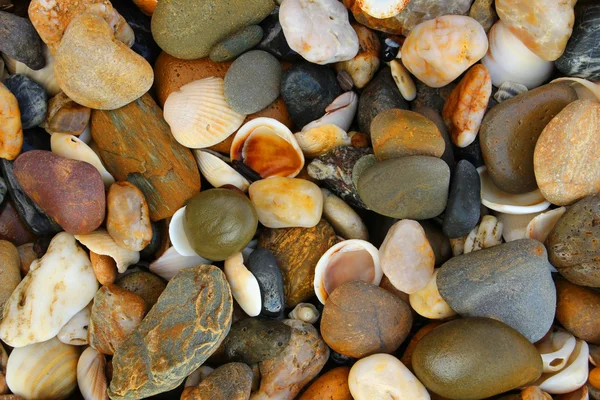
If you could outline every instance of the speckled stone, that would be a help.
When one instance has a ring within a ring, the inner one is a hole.
[[[3,39],[0,43],[0,52],[27,65],[30,69],[38,70],[44,67],[46,63],[42,50],[42,42],[33,26],[29,20],[7,12],[0,11],[0,35]]]
[[[245,364],[241,363],[228,363],[216,369],[197,386],[190,389],[182,395],[181,400],[248,400],[251,392],[253,379],[253,373],[251,368]]]
[[[469,16],[473,18],[479,22],[483,27],[486,33],[490,30],[493,24],[499,19],[497,14],[494,8],[494,0],[475,0],[469,12]]]
[[[443,231],[446,236],[450,238],[457,238],[468,235],[472,229],[476,227],[479,221],[481,204],[480,185],[479,175],[476,169],[472,164],[465,160],[461,160],[457,165],[452,176],[448,203],[445,211],[443,225]]]
[[[22,128],[27,129],[32,128],[41,124],[45,120],[47,111],[48,99],[46,92],[43,87],[25,75],[15,74],[4,81],[4,85],[11,91],[18,101],[21,117]]]
[[[212,49],[209,56],[212,61],[217,62],[233,61],[236,57],[257,45],[263,37],[263,31],[261,27],[257,25],[250,25],[233,34],[217,44]]]
[[[141,297],[145,302],[149,309],[157,303],[159,297],[166,287],[166,283],[159,277],[150,272],[142,271],[139,271],[130,273],[118,279],[114,284]]]

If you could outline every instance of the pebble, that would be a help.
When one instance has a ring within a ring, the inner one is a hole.
[[[89,326],[89,340],[90,346],[94,348],[102,354],[113,355],[118,348],[140,324],[148,309],[146,304],[142,298],[126,290],[114,285],[108,285],[100,288],[95,295],[91,312]]]
[[[323,374],[309,386],[299,398],[298,400],[318,400],[322,399],[337,400],[353,400],[348,384],[348,378],[350,371],[350,367],[336,367]]]
[[[455,160],[454,151],[454,147],[446,126],[441,115],[441,113],[428,106],[419,106],[414,108],[411,110],[424,116],[433,122],[437,127],[440,132],[445,143],[445,147],[444,152],[441,156],[441,159],[445,161],[448,165],[452,172],[456,166],[457,161]]]
[[[257,46],[258,49],[266,51],[270,53],[279,59],[292,62],[302,60],[301,56],[296,52],[290,48],[285,37],[279,18],[279,10],[277,7],[273,12],[260,23],[264,33],[262,40]]]
[[[577,95],[571,87],[562,83],[555,83],[542,86],[502,102],[487,113],[483,120],[480,131],[481,150],[491,179],[498,188],[507,193],[525,193],[536,189],[537,185],[534,170],[534,150],[538,139],[546,125],[563,109],[570,103],[577,100]]]
[[[557,293],[557,299],[556,318],[569,332],[581,339],[596,345],[600,344],[600,302],[600,294],[596,291],[592,289],[576,285],[558,277],[555,282]]]
[[[4,52],[2,56],[7,72],[13,74],[22,74],[27,76],[42,86],[46,91],[49,96],[54,96],[61,92],[61,90],[56,80],[56,77],[54,71],[54,58],[47,46],[42,43],[42,51],[45,61],[45,65],[43,68],[36,70],[32,69],[25,64],[9,56]],[[5,79],[7,76],[3,76]]]
[[[334,67],[338,74],[342,71],[346,72],[351,77],[353,86],[360,89],[364,88],[371,80],[379,69],[380,63],[379,55],[380,51],[380,43],[376,34],[367,28],[358,24],[354,23],[350,24],[358,36],[359,46],[358,54],[349,60],[335,63]]]
[[[430,280],[425,287],[409,295],[409,302],[412,309],[420,315],[429,319],[446,319],[455,316],[456,312],[451,308],[441,296],[437,287],[437,275],[440,269],[436,269],[433,274]]]
[[[600,247],[597,241],[599,227],[597,222],[600,217],[600,195],[595,195],[580,200],[568,209],[558,221],[546,239],[549,259],[552,265],[557,268],[561,275],[573,283],[584,286],[600,287],[600,263],[598,259],[600,251]]]
[[[40,125],[46,117],[48,97],[43,87],[25,75],[15,74],[4,81],[4,85],[11,91],[16,98],[18,102],[21,115],[21,123],[23,129],[28,129]]]
[[[449,238],[458,238],[466,235],[477,226],[480,216],[481,203],[480,190],[480,179],[476,169],[468,160],[462,160],[457,163],[452,175],[448,203],[444,215],[443,226],[442,226],[444,234]]]
[[[152,229],[149,217],[149,210],[145,199],[141,191],[134,185],[128,182],[116,182],[110,186],[107,196],[107,215],[106,224],[108,232],[118,245],[127,249],[134,251],[141,251],[149,244],[152,238]]]
[[[137,399],[147,397],[176,388],[188,375],[199,367],[219,346],[230,330],[233,304],[231,294],[224,274],[217,267],[200,265],[182,271],[170,281],[156,305],[151,309],[142,322],[118,348],[112,360],[113,376],[109,390],[109,396],[113,399]],[[186,335],[173,335],[172,332],[186,332]],[[136,374],[143,369],[147,374]],[[131,376],[137,376],[139,380],[132,380]]]
[[[391,70],[393,78],[403,98],[408,101],[413,101],[416,97],[416,86],[413,80],[408,71],[404,66],[401,61],[394,59],[389,63]]]
[[[140,297],[145,301],[147,310],[153,307],[157,302],[160,296],[166,287],[166,283],[159,277],[152,273],[144,271],[136,271],[120,277],[115,283],[115,285]]]
[[[253,377],[253,373],[250,367],[242,363],[228,363],[217,368],[197,386],[193,387],[189,392],[183,392],[188,396],[182,395],[181,400],[247,400],[250,396]]]
[[[17,99],[6,86],[0,82],[0,98],[2,106],[0,109],[0,157],[9,160],[14,160],[21,151],[23,143],[23,135],[20,110]]]
[[[520,332],[531,342],[539,341],[549,330],[553,322],[556,302],[556,294],[545,249],[541,243],[530,239],[521,239],[453,258],[445,263],[440,269],[437,279],[438,289],[442,297],[452,309],[464,316],[492,317],[505,323]],[[505,296],[507,292],[511,293],[510,297]]]
[[[60,133],[74,135],[81,135],[89,123],[91,112],[90,108],[82,106],[72,101],[64,92],[61,92],[50,99],[48,103],[48,111],[41,126],[51,135],[55,133]]]
[[[19,246],[33,241],[36,237],[27,227],[20,217],[12,201],[9,198],[0,208],[0,240],[7,240]]]
[[[93,302],[90,302],[87,306],[72,317],[61,329],[57,335],[57,338],[62,342],[66,344],[77,346],[88,345],[88,330],[89,328],[91,311]]]
[[[260,42],[263,37],[263,29],[257,25],[251,25],[241,29],[217,44],[212,48],[209,56],[212,61],[219,62],[233,61],[240,55],[253,48]]]
[[[368,231],[366,226],[359,215],[346,203],[327,189],[322,188],[321,191],[323,195],[323,216],[333,227],[337,234],[346,239],[355,239],[368,240]]]
[[[0,313],[4,309],[4,305],[10,297],[12,293],[21,281],[21,277],[20,270],[21,262],[18,250],[10,241],[0,240]]]
[[[44,67],[46,63],[42,49],[42,43],[35,29],[29,20],[4,11],[0,11],[0,29],[3,33],[4,39],[0,45],[0,52],[27,65],[30,69],[39,70]]]
[[[151,30],[151,18],[149,18],[145,15],[134,5],[129,2],[114,1],[113,4],[115,8],[122,16],[133,31],[135,38],[135,40],[131,48],[135,52],[143,57],[150,65],[154,65],[155,62],[161,51],[159,47],[154,40]],[[154,0],[156,5],[157,0]]]
[[[8,187],[5,181],[1,176],[0,178],[0,205],[3,203],[7,193],[8,189]]]
[[[224,269],[233,297],[239,306],[248,316],[255,317],[260,314],[262,307],[262,302],[259,284],[255,277],[246,267],[244,264],[243,252],[240,252],[225,260]]]
[[[365,171],[359,178],[358,191],[368,208],[380,214],[394,218],[423,219],[432,218],[442,213],[446,206],[450,177],[450,170],[446,163],[437,158],[429,156],[408,156],[379,162]]]
[[[255,50],[245,53],[236,59],[230,67],[225,76],[225,82],[224,91],[226,100],[229,106],[235,111],[241,114],[251,114],[259,111],[265,108],[278,98],[280,90],[281,74],[281,66],[278,60],[270,54],[261,50]]]
[[[251,253],[246,263],[248,269],[255,277],[259,285],[261,297],[261,311],[259,315],[270,318],[277,318],[282,317],[285,309],[284,285],[283,280],[282,273],[277,264],[277,261],[274,255],[270,250],[263,248],[258,248]]]
[[[324,307],[321,322],[321,333],[327,345],[335,351],[347,356],[359,358],[378,353],[393,353],[407,337],[412,325],[412,316],[409,306],[397,297],[381,288],[363,281],[349,281],[344,283],[331,293]]]
[[[494,0],[475,0],[469,11],[469,16],[474,19],[478,21],[483,27],[486,33],[490,30],[493,24],[498,20],[498,16],[495,10],[494,5]]]
[[[275,357],[280,354],[287,345],[292,334],[292,328],[279,321],[253,318],[246,318],[233,324],[229,333],[223,343],[225,356],[228,361],[237,361],[249,364],[257,363]]]
[[[457,399],[476,399],[487,398],[525,385],[539,378],[542,372],[542,361],[536,348],[519,333],[501,322],[486,318],[464,318],[446,323],[434,329],[419,340],[415,348],[412,358],[412,365],[419,380],[431,391],[443,397]]]
[[[537,183],[544,197],[552,203],[560,206],[571,204],[582,198],[600,192],[600,162],[594,150],[600,146],[600,139],[597,133],[600,129],[600,105],[593,100],[578,100],[569,104],[552,119],[541,133],[535,146],[534,157],[534,170]]]

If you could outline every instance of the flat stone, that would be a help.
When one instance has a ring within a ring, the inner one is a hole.
[[[458,163],[452,175],[449,196],[447,206],[444,214],[443,229],[444,234],[450,238],[457,238],[468,235],[472,229],[476,227],[479,221],[481,205],[480,184],[479,174],[474,166],[466,160],[461,160]]]
[[[228,363],[217,368],[197,386],[186,392],[182,395],[181,400],[246,400],[250,397],[253,380],[253,373],[250,367],[242,363]]]
[[[266,18],[260,24],[264,32],[264,36],[256,48],[267,51],[279,59],[287,61],[298,61],[303,58],[298,53],[291,49],[287,42],[280,22],[278,9],[276,9]]]
[[[46,63],[42,50],[42,43],[35,29],[29,20],[7,12],[0,11],[0,34],[4,39],[0,45],[0,52],[25,64],[30,68],[34,70],[38,70],[44,67]]]
[[[282,317],[285,310],[285,303],[284,286],[282,274],[277,264],[277,261],[274,255],[270,250],[263,248],[258,248],[251,253],[246,263],[247,268],[255,277],[258,283],[260,289],[262,306],[260,315],[271,318],[277,318]]]
[[[558,278],[555,282],[557,293],[557,304],[556,317],[560,324],[577,337],[588,342],[596,345],[600,344],[600,294],[595,290],[589,288],[576,285],[564,279]]]
[[[263,37],[263,31],[261,27],[257,25],[250,25],[233,34],[217,44],[212,49],[209,56],[212,61],[217,62],[233,61],[235,58],[254,47],[260,42]]]
[[[46,117],[48,97],[43,87],[25,75],[15,74],[4,81],[4,85],[11,91],[16,98],[18,102],[21,115],[21,123],[23,129],[28,129],[40,125]]]
[[[248,364],[258,363],[276,356],[286,347],[290,339],[293,330],[288,326],[279,321],[254,318],[247,318],[233,324],[227,337],[223,343],[225,355],[228,361],[239,361]]]
[[[158,299],[166,287],[166,284],[163,279],[152,273],[144,271],[136,271],[128,274],[118,279],[115,283],[115,285],[130,292],[135,294],[140,297],[145,301],[148,310],[155,305]]]

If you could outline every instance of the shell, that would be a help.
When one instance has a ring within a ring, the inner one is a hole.
[[[196,256],[197,254],[192,247],[184,231],[184,219],[186,206],[184,206],[175,212],[175,213],[171,218],[169,225],[169,237],[174,248],[180,255],[188,257]]]
[[[524,238],[526,237],[526,228],[532,219],[540,214],[539,212],[528,214],[508,214],[497,212],[495,214],[497,218],[503,225],[502,235],[505,241],[508,242]]]
[[[392,76],[403,98],[408,101],[413,101],[416,97],[416,87],[414,82],[409,72],[404,66],[400,60],[392,60],[389,64],[391,71]]]
[[[294,178],[303,168],[305,162],[303,153],[296,139],[290,130],[283,124],[272,118],[261,117],[249,121],[238,130],[233,140],[230,152],[230,159],[241,161],[256,172],[263,178],[279,176]]]
[[[566,211],[566,207],[561,207],[556,209],[545,212],[534,217],[528,224],[525,230],[525,237],[537,240],[543,243],[558,221]]]
[[[261,294],[257,279],[245,266],[242,253],[238,253],[225,261],[224,266],[224,271],[233,296],[240,306],[251,318],[259,315],[262,307]]]
[[[588,344],[582,340],[577,340],[574,350],[569,357],[565,367],[558,372],[544,373],[534,384],[550,394],[560,394],[572,392],[581,387],[585,384],[588,378],[589,367],[588,362],[589,351]]]
[[[54,133],[50,139],[52,152],[60,156],[70,159],[82,161],[89,163],[97,169],[102,177],[103,180],[106,187],[108,187],[116,181],[111,174],[110,174],[103,165],[99,157],[87,144],[77,137],[72,135],[59,133]]]
[[[302,131],[310,130],[316,127],[331,124],[337,125],[340,128],[345,131],[349,130],[358,109],[358,95],[352,91],[348,91],[336,97],[332,103],[325,108],[326,114],[322,117],[308,124],[302,128]]]
[[[545,199],[539,189],[523,194],[511,194],[501,191],[492,181],[485,166],[480,166],[477,170],[479,174],[481,183],[481,200],[483,205],[493,210],[509,214],[528,214],[545,210],[550,206],[550,202]]]
[[[88,347],[80,356],[77,365],[77,380],[80,391],[85,400],[109,400],[107,391],[108,387],[106,373],[105,374],[106,361],[105,356],[92,347]]]
[[[211,261],[207,260],[196,254],[192,256],[184,256],[178,253],[174,247],[170,247],[159,257],[149,265],[150,271],[168,281],[174,277],[181,270],[199,265],[212,265]]]
[[[398,14],[406,7],[410,0],[361,0],[357,2],[361,10],[372,17],[380,19],[390,18]]]
[[[27,76],[42,86],[50,97],[54,96],[60,92],[61,90],[56,79],[54,69],[54,58],[49,49],[46,45],[42,43],[42,48],[46,64],[41,70],[33,70],[23,63],[9,57],[5,54],[1,54],[5,62],[6,68],[10,74],[22,74]]]
[[[197,386],[212,373],[214,369],[208,366],[201,366],[193,372],[186,378],[184,386],[187,387],[192,387]]]
[[[600,103],[600,84],[592,82],[588,80],[582,78],[568,77],[562,77],[554,80],[550,83],[557,82],[570,82],[570,86],[575,90],[577,94],[579,99],[590,99]]]
[[[505,81],[499,86],[498,91],[494,94],[493,98],[499,103],[507,100],[520,94],[529,91],[525,85],[515,82]]]
[[[466,238],[466,236],[464,237],[452,239],[449,239],[451,245],[453,256],[455,257],[464,253],[464,249]]]
[[[207,148],[224,140],[237,130],[242,124],[246,116],[233,111],[226,102],[224,92],[224,79],[215,77],[210,77],[194,81],[183,86],[177,91],[172,92],[168,97],[164,105],[164,118],[169,125],[175,139],[184,146],[191,148]]]
[[[312,324],[314,324],[319,320],[320,314],[316,307],[312,304],[308,303],[299,303],[288,315],[289,318],[298,320]]]
[[[338,147],[351,145],[351,139],[345,131],[336,125],[329,124],[327,125],[321,125],[311,129],[302,131],[295,134],[294,135],[305,157],[310,158],[314,158],[322,155]]]
[[[540,353],[543,363],[543,372],[547,373],[560,371],[565,367],[570,356],[573,352],[575,348],[577,339],[570,333],[565,330],[559,328],[555,328],[540,341],[535,344],[536,347]]]
[[[57,336],[60,341],[66,344],[79,346],[88,344],[88,329],[93,301],[92,303],[91,301],[85,308],[76,314],[62,327]]]
[[[50,340],[14,349],[9,357],[6,372],[6,382],[13,393],[29,400],[46,400],[67,398],[76,388],[77,370],[77,363],[79,355],[78,347],[68,345],[61,342],[55,337]]]
[[[436,269],[429,283],[423,288],[414,293],[408,295],[411,308],[425,318],[434,319],[443,319],[451,317],[457,314],[446,302],[441,296],[437,288],[436,279],[439,269]]]
[[[243,191],[247,190],[250,183],[240,174],[220,158],[206,151],[198,150],[194,150],[193,152],[198,164],[200,172],[213,187],[218,188],[228,184],[236,187]]]
[[[324,304],[333,290],[344,282],[354,280],[362,280],[378,286],[383,276],[380,262],[379,251],[370,243],[366,241],[357,239],[353,239],[340,242],[331,247],[319,260],[315,268],[314,289],[317,297],[322,304]],[[372,261],[369,271],[360,270],[359,268],[364,266],[367,261],[364,256],[370,257]],[[334,282],[329,282],[328,277],[328,273],[334,273],[333,277]],[[328,271],[332,262],[336,266],[332,272]],[[349,263],[356,260],[358,263],[352,266]],[[359,257],[359,252],[366,252],[369,254],[361,254]],[[340,256],[344,253],[348,253],[344,256]]]
[[[479,225],[470,232],[465,241],[464,250],[463,255],[474,251],[479,250],[501,244],[503,225],[496,217],[489,215],[483,217]]]
[[[109,234],[105,229],[99,229],[91,233],[82,235],[75,235],[75,237],[82,245],[86,246],[89,250],[101,255],[109,256],[115,260],[119,272],[122,273],[126,271],[129,266],[138,262],[140,258],[140,253],[136,251],[128,250],[118,246]]]
[[[367,227],[357,213],[346,203],[340,198],[327,189],[321,188],[323,196],[323,217],[331,224],[335,231],[345,239],[355,239],[368,240],[369,236]]]
[[[489,39],[489,46],[488,51],[481,61],[483,65],[487,68],[492,78],[492,82],[494,86],[498,87],[506,81],[514,82],[522,84],[531,89],[539,86],[549,78],[552,73],[554,66],[553,61],[547,61],[539,57],[525,46],[510,30],[502,21],[498,21],[491,29],[488,35]]]

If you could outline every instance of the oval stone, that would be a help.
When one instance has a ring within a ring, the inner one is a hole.
[[[461,160],[457,164],[452,176],[448,203],[445,212],[442,228],[445,235],[450,238],[458,238],[468,235],[472,229],[476,227],[479,221],[481,205],[480,184],[480,179],[476,169],[468,160]]]
[[[48,101],[48,97],[44,88],[40,85],[25,75],[19,74],[15,74],[5,80],[4,84],[13,94],[16,98],[18,102],[21,115],[22,129],[29,129],[39,125],[45,120],[47,111]]]
[[[166,287],[166,283],[159,277],[150,272],[142,271],[136,271],[120,277],[115,283],[115,285],[120,287],[139,296],[145,301],[148,310],[155,305],[158,299]]]
[[[542,375],[542,360],[536,348],[519,333],[501,322],[486,318],[464,318],[445,323],[428,333],[418,342],[412,355],[412,365],[418,378],[430,390],[441,396],[452,399],[481,399],[496,395],[531,383]]]
[[[0,52],[25,64],[30,68],[34,70],[38,70],[44,67],[45,61],[42,49],[42,42],[35,29],[29,20],[5,11],[0,11],[0,31],[2,31],[4,40],[0,44]]]
[[[136,186],[128,182],[117,182],[112,184],[108,192],[107,199],[107,219],[106,224],[108,232],[119,246],[134,251],[142,251],[150,242],[153,235],[151,224],[149,217],[149,209],[143,194]]]
[[[557,293],[557,304],[556,317],[560,324],[577,337],[590,343],[600,345],[600,293],[592,289],[573,284],[559,277],[555,282]]]
[[[408,156],[379,162],[362,173],[358,182],[358,190],[361,198],[368,208],[380,214],[394,218],[423,219],[433,218],[443,212],[446,206],[450,179],[450,169],[444,161],[438,158],[427,156]]]
[[[304,393],[300,396],[298,400],[318,400],[322,399],[335,400],[351,400],[353,399],[348,386],[348,378],[350,371],[350,367],[336,367],[322,375],[310,385]]]
[[[274,255],[270,250],[262,248],[258,248],[251,253],[246,263],[247,268],[255,277],[258,282],[260,290],[262,307],[260,315],[267,317],[276,318],[282,317],[285,309],[284,285],[281,271],[277,265],[277,261]]]
[[[213,47],[210,53],[210,59],[215,62],[220,62],[231,61],[241,54],[257,45],[261,40],[263,36],[263,31],[261,27],[257,25],[250,25],[231,35]]]
[[[228,361],[239,361],[247,364],[251,364],[260,362],[276,356],[285,348],[291,337],[292,329],[288,326],[279,321],[254,318],[247,318],[233,324],[229,333],[223,344],[225,355]]]
[[[0,240],[0,312],[4,309],[4,305],[11,295],[14,290],[21,281],[20,267],[21,263],[19,252],[17,248],[11,243],[4,240]]]
[[[242,363],[229,363],[219,367],[212,372],[197,386],[193,388],[187,393],[187,397],[182,396],[180,400],[247,400],[251,393],[253,378],[253,373],[250,367]]]

